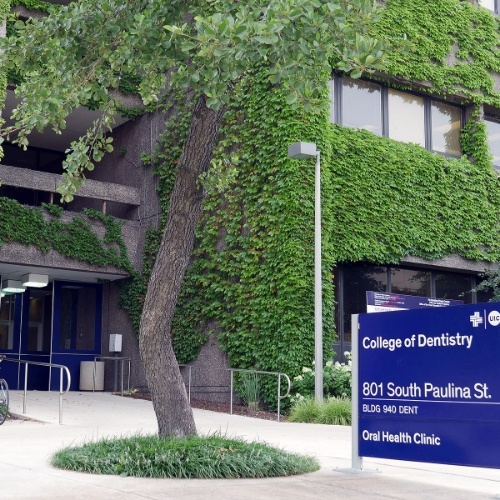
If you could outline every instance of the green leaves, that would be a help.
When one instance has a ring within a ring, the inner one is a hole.
[[[26,148],[31,130],[43,130],[50,127],[58,133],[65,128],[67,116],[78,106],[102,107],[109,119],[109,109],[118,109],[109,90],[119,88],[122,75],[141,75],[138,91],[146,105],[155,105],[168,80],[171,90],[190,88],[205,95],[207,104],[218,109],[232,100],[232,88],[257,64],[265,63],[271,70],[270,77],[273,84],[283,84],[289,91],[288,106],[298,106],[302,103],[307,111],[316,111],[319,94],[315,82],[320,75],[329,73],[332,61],[356,75],[378,68],[383,60],[383,45],[369,34],[381,8],[371,0],[329,2],[317,0],[280,0],[237,2],[231,0],[207,1],[83,0],[55,10],[49,17],[27,23],[16,20],[14,35],[0,41],[1,65],[19,70],[21,81],[16,90],[20,102],[13,115],[13,125],[2,133],[13,139]],[[59,188],[65,200],[70,200],[84,179],[84,170],[91,170],[111,145],[101,139],[109,124],[103,123],[91,130],[71,146],[71,154],[66,163],[66,182]]]
[[[96,265],[105,266],[112,265],[130,271],[132,268],[121,233],[121,224],[114,219],[99,212],[87,210],[84,215],[77,216],[67,222],[60,219],[62,209],[56,205],[45,205],[41,208],[27,207],[21,205],[14,200],[6,198],[0,198],[0,222],[3,229],[0,238],[0,245],[15,242],[34,247],[44,252],[54,250],[69,258]],[[105,236],[97,235],[103,231]]]

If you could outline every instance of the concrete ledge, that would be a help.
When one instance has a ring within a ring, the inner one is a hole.
[[[54,193],[57,193],[57,186],[63,182],[63,177],[60,175],[22,168],[3,165],[0,165],[0,183],[6,185]],[[87,179],[85,183],[76,194],[76,196],[120,203],[138,206],[140,205],[140,192],[138,188],[112,183],[98,181]]]

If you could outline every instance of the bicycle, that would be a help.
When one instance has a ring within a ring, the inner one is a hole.
[[[0,379],[0,425],[4,423],[6,419],[8,414],[9,404],[9,393],[7,381],[3,379]],[[0,355],[0,363],[4,357]]]

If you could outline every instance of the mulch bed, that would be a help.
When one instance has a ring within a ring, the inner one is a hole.
[[[254,411],[249,409],[244,405],[233,403],[233,414],[243,416],[277,421],[277,413],[261,410]],[[220,403],[195,399],[191,399],[191,406],[194,408],[223,413],[230,413],[230,407],[229,403]],[[151,396],[149,393],[140,391],[128,394],[124,394],[124,396],[139,399],[151,400]],[[287,420],[282,414],[280,421]]]

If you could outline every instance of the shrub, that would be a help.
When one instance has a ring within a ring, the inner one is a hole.
[[[351,425],[351,401],[344,397],[338,398],[332,397],[322,401],[318,401],[311,397],[307,397],[295,402],[290,412],[289,422],[315,423],[337,425]]]
[[[351,425],[351,400],[344,397],[340,398],[329,398],[321,404],[318,418],[316,423],[335,425]]]
[[[347,359],[347,363],[328,361],[323,370],[324,397],[351,398],[352,371],[351,362],[351,356],[349,352],[345,352],[344,355]],[[294,377],[292,383],[291,399],[292,404],[299,400],[314,395],[314,389],[315,378],[314,369],[314,361],[312,367],[302,367],[302,373]]]
[[[288,420],[291,422],[314,423],[319,417],[319,406],[314,398],[308,397],[296,401],[292,407],[290,413]]]
[[[242,373],[240,381],[239,392],[243,401],[245,405],[254,410],[257,410],[257,406],[260,399],[260,382],[257,373]]]
[[[179,439],[163,439],[156,436],[137,436],[129,438],[107,439],[61,450],[52,457],[52,465],[63,469],[98,474],[109,474],[126,476],[168,478],[256,478],[286,476],[311,472],[319,470],[317,459],[288,452],[260,443],[248,443],[242,440],[227,438],[223,436],[214,435],[205,437],[195,436]]]

